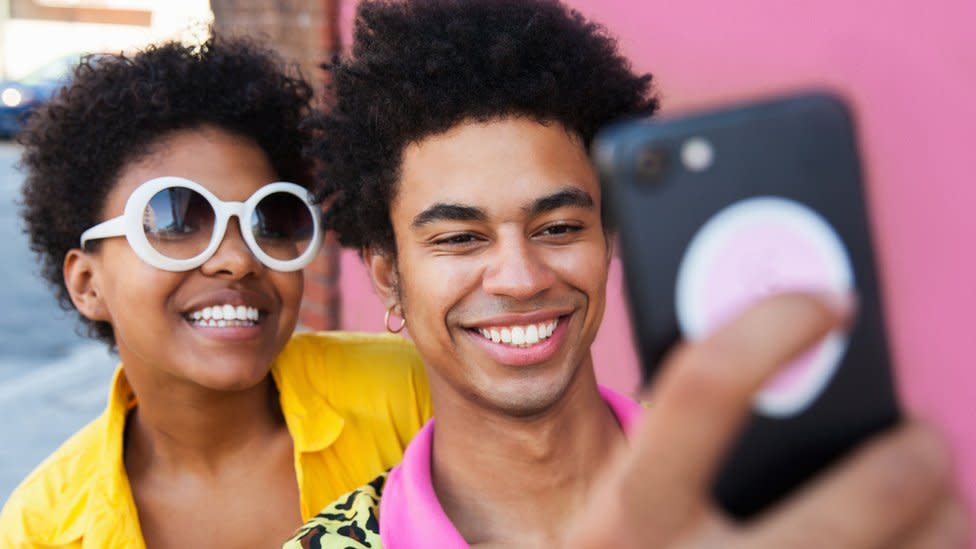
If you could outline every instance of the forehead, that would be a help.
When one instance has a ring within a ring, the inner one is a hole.
[[[436,203],[455,204],[481,208],[491,216],[513,215],[534,200],[570,187],[576,187],[590,195],[595,204],[599,205],[599,186],[595,172],[581,140],[558,123],[545,124],[525,118],[507,118],[486,122],[465,122],[444,133],[429,137],[407,146],[404,150],[396,197],[391,206],[394,225]]]
[[[145,153],[122,169],[112,194],[126,197],[140,184],[154,178],[164,176],[178,176],[196,181],[224,200],[244,200],[259,187],[276,179],[274,171],[264,151],[253,140],[215,128],[205,127],[194,129],[177,131],[167,135],[149,146]]]

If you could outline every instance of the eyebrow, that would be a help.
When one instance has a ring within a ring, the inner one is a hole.
[[[590,194],[580,189],[573,187],[566,187],[561,190],[548,196],[542,197],[536,200],[530,205],[524,209],[530,216],[534,216],[552,211],[560,208],[569,207],[575,207],[589,209],[594,207],[594,202]]]
[[[485,211],[479,208],[457,204],[440,203],[436,203],[415,216],[412,225],[415,229],[437,221],[486,221],[488,216]]]
[[[415,229],[438,221],[486,221],[488,217],[487,213],[480,208],[458,204],[444,203],[436,203],[416,215],[413,220],[412,225]],[[567,187],[555,193],[537,199],[523,209],[528,215],[533,216],[566,207],[594,208],[594,202],[590,194],[577,188]]]

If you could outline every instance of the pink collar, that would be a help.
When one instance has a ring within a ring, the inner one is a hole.
[[[430,473],[430,465],[434,422],[432,418],[418,433],[406,449],[402,463],[392,469],[385,484],[380,504],[380,534],[383,547],[387,549],[412,549],[436,546],[443,549],[468,549],[468,545],[446,515],[433,489]],[[599,390],[601,396],[611,409],[626,434],[630,434],[642,409],[635,401],[600,385]]]

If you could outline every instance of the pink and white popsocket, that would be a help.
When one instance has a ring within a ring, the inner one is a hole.
[[[815,211],[795,201],[776,197],[753,197],[730,205],[712,217],[695,235],[685,253],[678,271],[675,302],[679,325],[685,337],[692,340],[702,338],[762,297],[789,291],[847,293],[854,285],[853,269],[842,241],[827,221]],[[834,332],[772,379],[757,395],[755,405],[758,412],[769,417],[784,418],[800,413],[815,400],[833,375],[847,346],[848,336],[843,332]]]

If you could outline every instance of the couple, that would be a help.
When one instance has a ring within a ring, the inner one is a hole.
[[[602,317],[613,233],[586,148],[597,128],[620,116],[650,115],[656,108],[648,76],[634,75],[604,30],[555,2],[528,0],[416,0],[363,3],[358,16],[352,56],[331,66],[335,99],[313,127],[298,121],[308,115],[308,86],[283,74],[255,49],[217,40],[198,50],[169,46],[80,71],[71,91],[38,117],[27,138],[25,216],[48,275],[99,336],[118,348],[122,363],[107,413],[65,445],[18,489],[0,517],[0,540],[11,546],[268,546],[311,517],[288,546],[588,546],[903,546],[943,544],[959,530],[944,449],[928,429],[910,423],[878,438],[784,503],[749,524],[731,523],[709,500],[710,478],[750,406],[751,395],[779,366],[843,322],[851,312],[843,300],[791,295],[761,303],[706,340],[677,349],[650,393],[646,410],[595,383],[590,347]],[[382,337],[292,333],[301,292],[301,270],[320,230],[300,191],[267,183],[290,180],[331,202],[329,220],[344,244],[361,250],[376,288],[387,306],[390,331],[408,326],[426,369],[426,382],[408,345]],[[314,182],[300,148],[310,139],[322,172]],[[141,221],[116,231],[88,229],[126,214]],[[237,218],[218,216],[226,201],[246,203]]]

